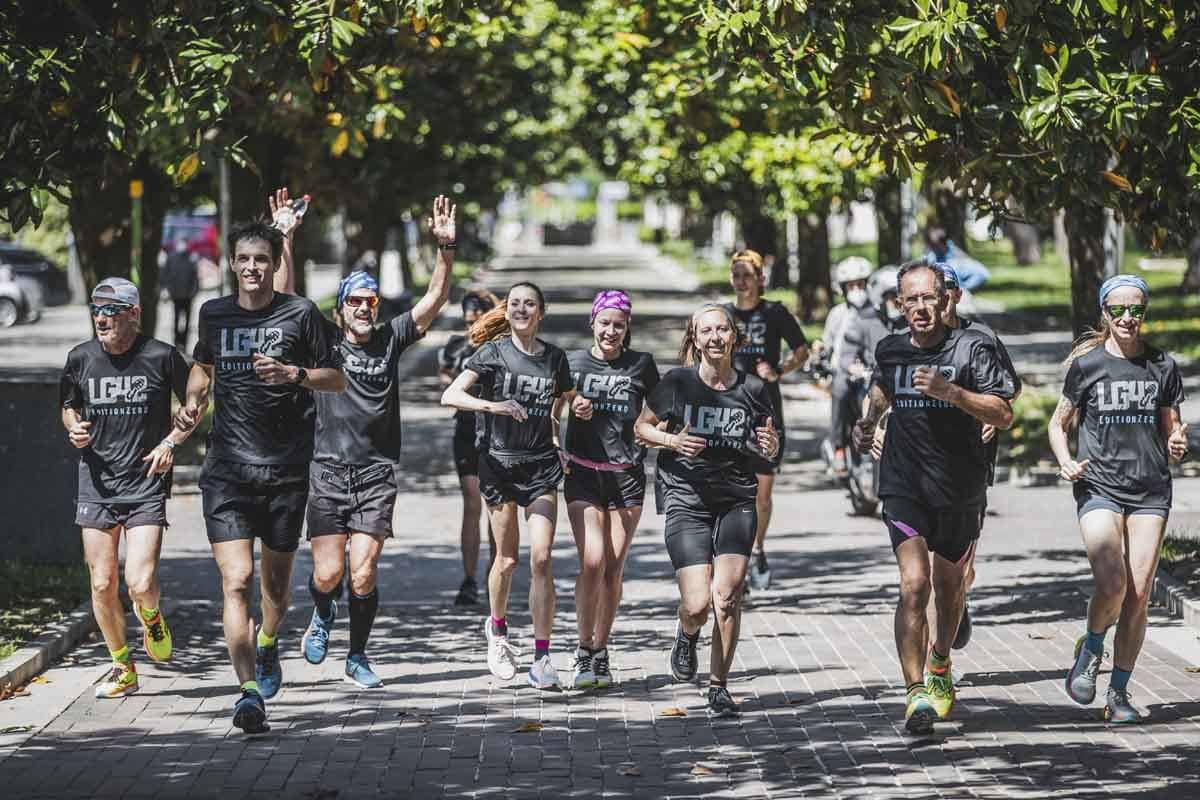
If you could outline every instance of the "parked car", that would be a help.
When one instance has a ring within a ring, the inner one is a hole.
[[[14,278],[32,280],[38,284],[41,298],[45,305],[55,306],[70,303],[70,292],[68,278],[65,270],[59,268],[47,257],[35,250],[10,242],[0,242],[0,265],[10,267]]]
[[[32,278],[14,276],[11,266],[0,265],[0,328],[7,328],[19,322],[35,322],[40,319],[43,307],[42,295],[40,285]]]
[[[174,246],[175,241],[183,237],[188,243],[189,252],[202,259],[218,262],[220,250],[218,245],[219,233],[217,219],[215,215],[179,211],[168,213],[164,219],[162,241],[164,253]]]

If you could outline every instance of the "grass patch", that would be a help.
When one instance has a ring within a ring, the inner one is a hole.
[[[0,659],[6,658],[27,642],[35,638],[50,625],[62,619],[89,596],[89,580],[87,568],[83,563],[66,565],[27,563],[13,560],[0,562]]]

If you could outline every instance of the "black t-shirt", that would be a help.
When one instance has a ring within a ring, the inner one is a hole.
[[[751,375],[756,375],[756,364],[764,360],[774,369],[778,370],[781,359],[781,343],[785,340],[792,351],[808,343],[799,324],[789,311],[780,303],[763,300],[755,308],[748,310],[738,309],[734,303],[727,303],[726,307],[732,312],[738,327],[747,342],[734,352],[734,368]]]
[[[194,360],[214,367],[214,412],[208,452],[211,457],[234,462],[254,464],[304,464],[312,455],[314,406],[310,391],[297,385],[270,385],[259,379],[253,369],[252,352],[270,356],[287,364],[312,368],[339,367],[338,350],[316,305],[304,297],[277,292],[265,308],[253,311],[239,307],[235,294],[210,300],[201,307],[199,318],[199,339],[194,349]]]
[[[1116,357],[1100,346],[1077,358],[1068,369],[1062,393],[1081,413],[1077,460],[1090,459],[1080,483],[1119,503],[1135,506],[1169,508],[1172,500],[1172,486],[1166,441],[1159,423],[1159,409],[1179,406],[1184,398],[1181,376],[1173,357],[1155,348],[1147,347],[1141,356],[1131,359]]]
[[[628,465],[642,462],[646,450],[634,443],[634,424],[641,411],[645,397],[659,382],[659,372],[652,355],[626,349],[617,359],[610,362],[594,357],[589,349],[569,352],[568,360],[575,390],[593,402],[593,417],[588,421],[569,416],[563,445],[567,452],[597,462]]]
[[[573,388],[567,357],[559,347],[538,340],[543,349],[538,355],[532,356],[520,351],[508,337],[483,343],[463,367],[478,374],[482,398],[493,401],[515,400],[524,406],[529,418],[522,423],[507,415],[483,414],[486,428],[484,442],[487,452],[501,460],[520,461],[538,457],[554,450],[551,415],[554,399]]]
[[[139,335],[130,349],[121,355],[110,355],[96,339],[79,345],[70,350],[60,382],[60,399],[63,407],[77,410],[84,421],[91,422],[92,443],[80,451],[78,482],[78,499],[109,503],[133,503],[165,496],[170,486],[170,475],[146,477],[147,465],[142,459],[170,433],[172,426],[171,393],[182,402],[185,398],[189,367],[177,350],[166,343]]]
[[[668,421],[668,432],[679,433],[685,423],[689,426],[689,434],[704,438],[708,444],[698,457],[692,458],[668,449],[661,450],[657,462],[659,480],[666,493],[665,507],[669,514],[673,507],[720,510],[741,501],[754,499],[757,488],[756,467],[763,462],[756,445],[755,428],[764,424],[773,411],[767,387],[759,377],[738,371],[735,385],[724,391],[713,390],[701,380],[696,367],[679,367],[666,373],[647,399],[647,404],[660,421]]]
[[[422,336],[409,311],[375,330],[366,345],[352,344],[332,322],[326,321],[328,335],[336,341],[347,383],[346,391],[342,394],[315,392],[316,422],[313,461],[350,465],[365,465],[382,462],[398,462],[401,450],[401,429],[398,372],[397,364],[402,353]]]
[[[951,382],[969,391],[1011,399],[1014,393],[1012,378],[1001,365],[992,339],[982,332],[951,328],[942,342],[928,349],[914,347],[907,332],[886,337],[877,346],[874,381],[890,399],[892,409],[880,466],[880,497],[902,496],[934,509],[960,508],[984,502],[990,461],[985,444],[981,441],[982,425],[976,418],[948,403],[923,395],[912,386],[914,370],[925,365],[935,367]]]
[[[1014,394],[1019,394],[1022,389],[1022,382],[1017,372],[1007,349],[998,335],[991,327],[981,320],[970,318],[960,318],[960,324],[963,329],[975,330],[984,333],[993,341],[1000,364],[1010,375],[1014,384]]]

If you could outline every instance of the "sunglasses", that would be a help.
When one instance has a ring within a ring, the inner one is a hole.
[[[355,308],[365,305],[370,309],[376,308],[379,303],[379,298],[377,295],[367,296],[360,296],[348,295],[344,301],[345,305]]]
[[[120,304],[111,303],[102,305],[90,304],[90,310],[92,315],[110,318],[115,317],[129,310],[130,306]]]
[[[1147,307],[1145,304],[1114,304],[1105,306],[1105,311],[1113,320],[1117,320],[1121,318],[1128,312],[1131,318],[1136,320],[1140,320],[1144,317]]]

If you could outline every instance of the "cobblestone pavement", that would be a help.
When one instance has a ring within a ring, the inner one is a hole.
[[[295,569],[293,608],[282,631],[284,690],[269,704],[271,733],[248,738],[229,726],[236,685],[222,644],[217,576],[202,528],[198,495],[185,490],[173,499],[162,577],[177,652],[171,663],[157,666],[139,655],[140,693],[117,701],[93,700],[90,684],[102,673],[107,654],[96,639],[82,646],[21,697],[0,705],[0,797],[259,797],[270,798],[609,797],[1192,797],[1200,794],[1196,744],[1200,714],[1200,650],[1195,633],[1156,613],[1131,689],[1151,722],[1131,729],[1104,725],[1099,708],[1071,704],[1060,688],[1087,601],[1088,575],[1068,488],[995,489],[972,597],[975,637],[954,659],[962,678],[955,714],[930,737],[914,739],[903,732],[903,686],[891,636],[896,574],[886,533],[878,520],[847,516],[848,503],[794,443],[768,544],[775,585],[749,599],[731,689],[744,705],[739,720],[710,720],[698,686],[673,683],[666,666],[676,601],[659,517],[647,512],[631,551],[623,603],[611,649],[618,683],[608,691],[548,693],[489,676],[480,632],[483,609],[464,611],[451,605],[461,574],[457,543],[459,505],[445,412],[433,404],[432,348],[414,353],[414,376],[406,383],[404,480],[397,508],[397,537],[387,544],[380,573],[382,607],[369,650],[385,687],[359,692],[340,680],[348,633],[341,619],[326,664],[309,666],[299,654],[300,635],[311,611],[305,584],[311,561],[303,545]],[[575,554],[564,513],[554,554],[559,598],[553,657],[565,677],[573,647]],[[823,412],[801,389],[789,386],[789,416],[805,442],[812,439]],[[1171,528],[1200,527],[1200,481],[1181,480]],[[528,657],[532,649],[524,565],[517,575],[511,618],[514,637]],[[641,339],[667,351],[673,343],[657,336]]]

